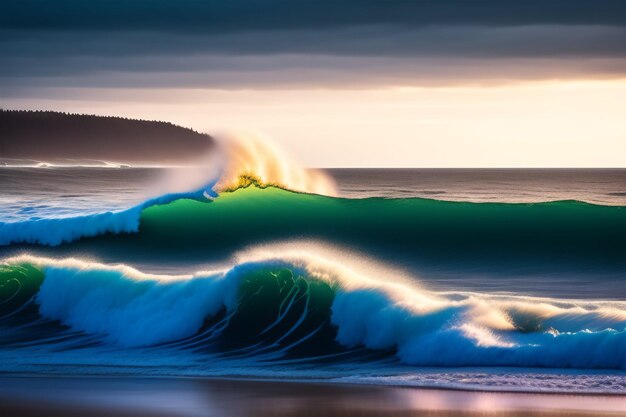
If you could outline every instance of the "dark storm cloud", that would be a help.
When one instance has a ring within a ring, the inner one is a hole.
[[[553,26],[555,25],[503,27],[444,26],[413,28],[393,28],[385,26],[368,26],[336,29],[321,31],[304,30],[227,33],[209,35],[200,34],[134,31],[91,31],[87,36],[81,31],[35,32],[0,32],[0,52],[7,57],[40,57],[95,55],[115,57],[131,57],[139,55],[177,55],[212,54],[255,55],[288,53],[348,56],[386,56],[390,57],[449,56],[492,58],[572,56],[606,57],[615,56],[626,56],[626,27],[604,26]]]
[[[590,1],[571,0],[479,1],[378,1],[370,0],[316,1],[286,0],[171,1],[155,0],[62,1],[18,0],[0,4],[0,95],[15,94],[22,88],[38,86],[117,87],[200,87],[227,88],[264,86],[336,86],[359,83],[445,84],[444,80],[533,79],[578,76],[589,74],[618,77],[626,75],[626,2],[606,0]]]
[[[70,29],[93,30],[112,30],[139,29],[161,31],[199,31],[208,33],[235,32],[245,30],[320,29],[366,25],[402,25],[411,27],[437,25],[460,25],[499,26],[547,24],[582,25],[626,25],[626,4],[620,0],[386,0],[180,0],[119,0],[97,1],[71,0],[14,0],[3,2],[0,25],[9,28],[33,30],[39,29],[66,30]]]

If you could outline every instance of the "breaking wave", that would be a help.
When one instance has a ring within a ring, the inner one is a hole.
[[[59,218],[36,218],[20,221],[0,222],[0,246],[20,243],[56,246],[82,238],[95,236],[107,233],[130,233],[138,231],[140,217],[143,210],[152,206],[165,204],[182,199],[205,200],[215,198],[218,192],[231,191],[254,184],[261,187],[274,186],[300,192],[327,195],[337,195],[333,181],[322,172],[304,168],[267,140],[248,135],[230,135],[222,141],[219,153],[206,155],[198,160],[199,165],[182,171],[182,175],[173,175],[160,186],[169,189],[183,189],[184,191],[166,193],[156,198],[151,198],[140,204],[125,210]],[[206,177],[214,179],[207,183]]]
[[[110,266],[71,259],[55,260],[25,256],[9,259],[0,270],[1,288],[0,321],[3,351],[19,347],[21,357],[27,357],[30,349],[54,357],[56,351],[100,350],[124,356],[124,352],[149,348],[148,357],[167,357],[175,352],[202,360],[203,355],[235,356],[258,362],[275,363],[289,359],[304,362],[358,361],[366,363],[384,360],[423,366],[493,366],[626,369],[626,302],[579,301],[459,292],[433,292],[418,287],[389,270],[364,268],[375,276],[364,274],[343,259],[332,260],[306,252],[294,252],[268,258],[267,251],[242,257],[227,269],[175,276],[146,274],[126,266]]]

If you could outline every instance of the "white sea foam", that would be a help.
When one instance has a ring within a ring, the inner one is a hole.
[[[158,197],[149,199],[138,205],[128,209],[115,212],[109,212],[64,218],[46,218],[15,222],[0,222],[0,245],[8,245],[16,243],[31,243],[55,246],[81,238],[95,236],[106,233],[130,233],[138,231],[141,212],[146,208],[156,205],[166,204],[176,200],[185,198],[202,200],[218,196],[213,190],[216,179],[190,192],[177,192],[162,195]]]

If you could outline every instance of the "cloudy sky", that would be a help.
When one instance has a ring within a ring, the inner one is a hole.
[[[235,131],[259,133],[273,138],[310,166],[414,166],[418,167],[481,166],[626,166],[626,2],[615,0],[455,0],[357,0],[177,0],[112,0],[96,2],[77,0],[7,0],[0,5],[0,108],[43,109],[166,120],[211,133]]]

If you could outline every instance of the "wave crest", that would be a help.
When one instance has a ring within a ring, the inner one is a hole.
[[[268,139],[253,134],[230,134],[221,138],[222,151],[224,155],[224,168],[216,187],[217,191],[231,191],[255,183],[262,186],[271,185],[294,191],[331,196],[337,196],[337,190],[333,180],[329,176],[318,170],[305,168]]]

